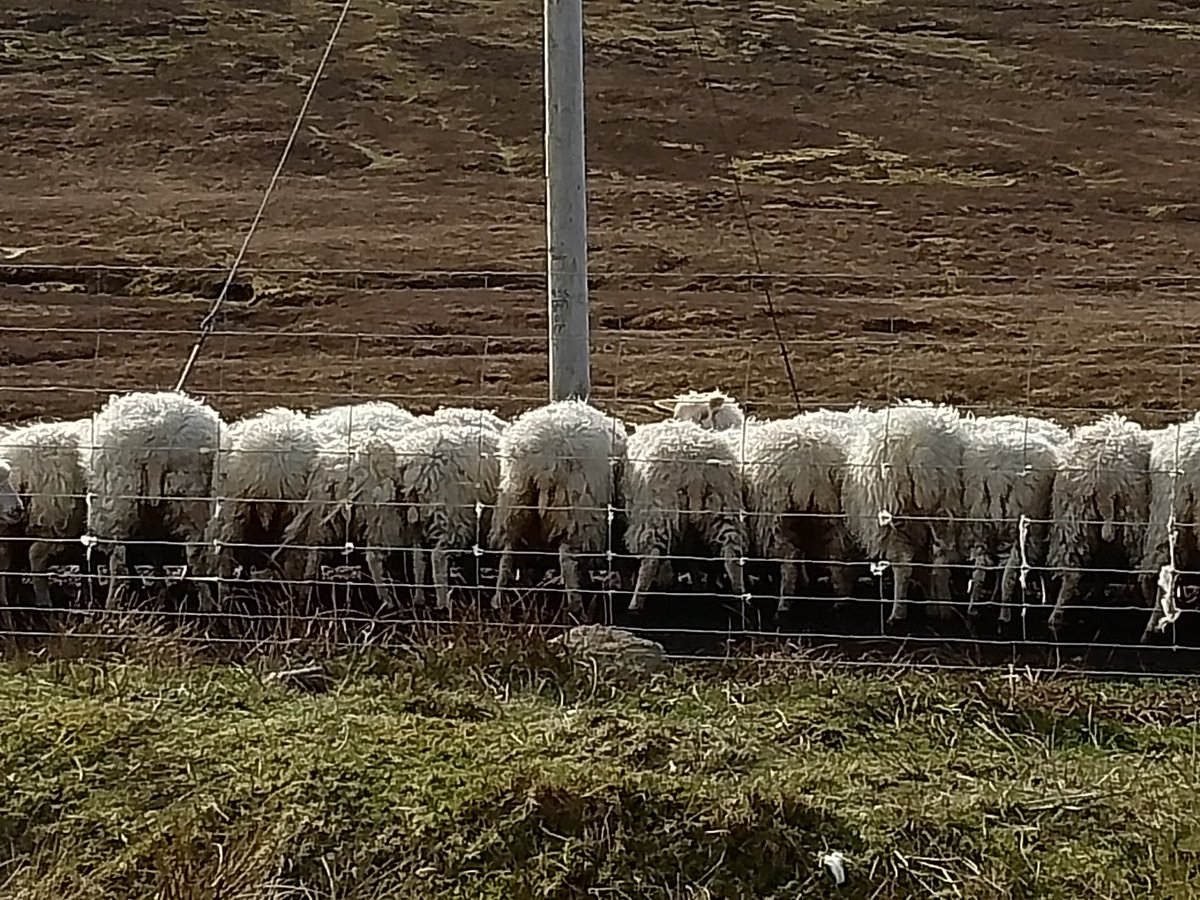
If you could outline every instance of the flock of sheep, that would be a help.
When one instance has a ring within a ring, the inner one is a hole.
[[[414,604],[431,584],[439,608],[449,607],[451,555],[499,553],[493,607],[501,607],[527,551],[555,554],[569,610],[594,617],[585,584],[598,559],[632,581],[630,612],[676,574],[681,550],[700,546],[699,557],[719,560],[729,594],[749,601],[747,569],[757,559],[772,567],[779,614],[824,569],[837,595],[849,598],[863,566],[894,575],[890,625],[906,619],[914,580],[935,620],[952,611],[956,570],[972,572],[965,588],[969,614],[998,600],[1000,622],[1009,622],[1021,589],[1047,591],[1047,577],[1059,582],[1049,626],[1061,630],[1065,609],[1082,595],[1085,575],[1103,569],[1130,573],[1148,608],[1144,640],[1177,618],[1177,568],[1197,562],[1196,506],[1200,498],[1200,418],[1154,431],[1114,413],[1069,431],[1054,422],[1026,416],[975,417],[944,405],[908,400],[881,409],[819,410],[769,422],[749,418],[724,393],[689,393],[655,403],[668,417],[634,428],[582,401],[553,402],[506,421],[485,410],[449,407],[421,416],[380,400],[307,413],[277,407],[226,425],[214,408],[180,392],[137,392],[114,396],[92,418],[12,427],[0,433],[0,566],[0,607],[15,604],[23,573],[30,574],[37,606],[51,606],[47,572],[59,548],[81,545],[107,555],[109,608],[130,570],[127,549],[137,541],[180,541],[203,606],[216,608],[212,585],[269,556],[271,570],[287,581],[315,583],[322,554],[361,550],[381,607],[397,603],[389,570],[400,547],[411,570]]]

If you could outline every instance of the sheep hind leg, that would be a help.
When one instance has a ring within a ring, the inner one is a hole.
[[[776,608],[776,615],[777,619],[791,612],[793,607],[794,597],[800,581],[802,573],[800,565],[790,554],[781,564],[780,587],[780,596]]]
[[[1056,602],[1049,617],[1048,623],[1049,627],[1056,635],[1060,633],[1064,625],[1065,619],[1065,610],[1076,598],[1082,578],[1082,571],[1067,571],[1062,574],[1062,580]]]
[[[722,547],[722,556],[725,571],[731,587],[731,593],[741,604],[745,604],[746,596],[745,581],[739,548],[728,542]]]
[[[215,613],[217,606],[209,577],[211,573],[209,566],[210,558],[208,548],[202,544],[190,543],[185,548],[186,571],[194,580],[200,613],[205,614]]]
[[[383,553],[378,550],[367,550],[364,555],[374,585],[381,609],[392,609],[395,605],[395,599],[390,583],[387,578],[383,561]]]
[[[1020,551],[1018,547],[1014,547],[1011,552],[1001,575],[1000,600],[1000,609],[997,617],[999,622],[1006,625],[1012,621],[1013,601],[1019,581]]]
[[[32,579],[36,605],[43,609],[50,609],[53,605],[48,576],[49,564],[53,556],[54,546],[50,541],[35,541],[30,544],[28,553],[29,559],[29,569]]]
[[[655,548],[641,560],[632,596],[628,606],[628,613],[639,613],[643,608],[646,594],[653,584],[658,569],[662,554],[661,549]]]
[[[431,565],[437,609],[449,612],[451,608],[449,596],[449,557],[450,551],[439,542],[430,552]]]
[[[515,572],[515,556],[513,547],[509,544],[505,544],[502,549],[498,567],[496,585],[491,604],[493,610],[497,611],[502,608],[502,600],[504,592],[511,585]]]
[[[893,573],[893,599],[891,612],[887,620],[887,626],[894,626],[907,619],[909,601],[908,595],[913,573],[912,555],[904,551],[899,557],[891,562]]]
[[[425,591],[426,579],[426,551],[420,546],[414,544],[411,553],[412,572],[413,576],[412,596],[414,605],[419,608],[424,607],[426,603]]]
[[[954,613],[952,569],[944,546],[935,535],[933,539],[934,553],[928,573],[929,595],[929,616],[935,620],[944,622],[952,618]]]
[[[989,570],[996,562],[981,548],[977,547],[972,553],[973,568],[968,590],[968,597],[967,614],[969,618],[976,618],[982,613],[983,599],[989,579]]]
[[[110,612],[119,610],[124,592],[122,582],[127,578],[129,573],[127,555],[127,549],[124,543],[118,541],[111,544],[108,556],[108,589],[106,601],[106,609]]]
[[[565,544],[561,544],[558,551],[560,571],[567,599],[567,611],[575,615],[586,615],[590,610],[591,604],[589,600],[586,610],[582,595],[582,591],[579,562],[571,549]]]

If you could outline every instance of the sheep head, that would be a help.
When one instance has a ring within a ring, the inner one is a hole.
[[[687,392],[668,399],[654,401],[654,406],[659,409],[671,412],[674,419],[694,422],[703,428],[720,431],[741,427],[745,420],[744,414],[734,399],[717,390],[707,392]]]

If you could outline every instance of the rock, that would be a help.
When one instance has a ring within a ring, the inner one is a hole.
[[[563,647],[576,665],[598,672],[601,676],[623,681],[638,681],[648,679],[650,675],[664,667],[666,663],[665,650],[661,644],[635,635],[625,630],[597,624],[577,626],[548,642]]]

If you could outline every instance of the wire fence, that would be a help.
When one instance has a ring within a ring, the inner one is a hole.
[[[167,391],[120,395],[87,418],[21,426],[0,439],[9,474],[1,494],[4,636],[25,647],[53,639],[124,640],[168,630],[182,641],[252,649],[404,642],[432,627],[559,630],[588,622],[615,624],[661,641],[672,653],[701,657],[819,650],[830,662],[994,666],[1164,673],[1190,672],[1200,659],[1189,619],[1198,575],[1193,490],[1200,423],[1185,414],[1171,427],[1146,427],[1100,412],[1072,433],[1045,418],[974,416],[937,405],[895,403],[770,419],[721,419],[737,407],[732,397],[661,401],[675,416],[641,398],[647,423],[633,429],[601,419],[589,445],[564,442],[581,424],[556,420],[555,408],[533,403],[508,420],[462,405],[414,414],[379,400],[301,412],[280,408],[239,418]]]

